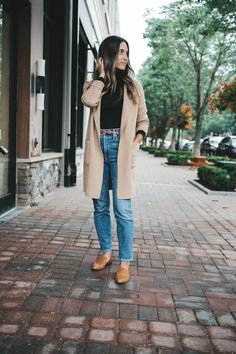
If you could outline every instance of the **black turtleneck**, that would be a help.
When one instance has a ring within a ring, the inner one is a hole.
[[[118,70],[116,76],[117,83],[116,90],[113,92],[110,90],[103,94],[101,102],[100,125],[101,129],[116,128],[120,128],[122,110],[123,106],[123,97],[124,83],[122,79],[122,74]]]
[[[108,91],[102,96],[101,103],[100,124],[100,128],[103,129],[116,128],[120,128],[123,103],[124,83],[122,77],[123,71],[117,69],[116,76],[117,84],[115,92]],[[138,134],[142,134],[144,139],[146,133],[142,130],[140,130],[135,133]],[[104,82],[104,80],[101,76],[96,79]]]

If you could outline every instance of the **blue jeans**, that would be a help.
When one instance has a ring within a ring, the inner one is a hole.
[[[112,228],[110,214],[110,208],[109,183],[111,181],[113,198],[113,209],[116,221],[118,242],[119,242],[119,259],[122,261],[133,261],[133,245],[134,223],[132,210],[131,199],[117,199],[117,160],[119,141],[120,140],[119,135],[114,135],[100,134],[100,143],[104,156],[104,168],[102,185],[100,199],[93,199],[94,207],[94,220],[101,251],[106,252],[112,251]]]

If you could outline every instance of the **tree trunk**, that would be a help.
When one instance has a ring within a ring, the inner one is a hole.
[[[163,137],[160,144],[160,149],[163,150],[164,150],[165,141],[165,137]]]
[[[195,140],[193,152],[194,157],[195,156],[199,156],[201,155],[200,150],[200,143],[201,135],[202,125],[202,121],[201,117],[197,116],[199,117],[196,117],[196,123]]]
[[[179,151],[180,149],[180,128],[178,128],[178,133],[177,137],[176,150]]]
[[[171,140],[171,144],[169,148],[170,151],[175,152],[176,150],[175,148],[176,144],[176,140],[177,126],[174,126],[173,128]]]
[[[200,63],[197,63],[196,68],[196,113],[196,125],[195,138],[195,142],[193,151],[193,155],[196,156],[200,156],[200,143],[202,126],[201,107],[201,67]]]

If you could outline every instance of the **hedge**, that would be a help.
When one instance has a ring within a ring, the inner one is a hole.
[[[217,163],[219,161],[225,160],[229,160],[229,157],[225,156],[208,156],[207,159],[209,162]]]
[[[158,148],[150,148],[148,152],[150,154],[154,154],[157,149]]]
[[[169,155],[169,151],[165,150],[160,150],[156,149],[155,153],[154,151],[154,156],[157,157],[166,157],[167,155],[168,153]]]
[[[224,169],[218,167],[212,166],[200,166],[198,169],[198,177],[200,181],[201,184],[211,189],[221,191],[232,191],[236,190],[236,170],[230,170],[228,171]]]
[[[173,165],[185,165],[185,166],[189,165],[187,161],[192,157],[192,153],[187,151],[179,151],[175,152],[169,152],[167,155],[168,164]]]
[[[146,151],[147,151],[151,148],[150,147],[145,145],[141,145],[140,149],[141,147],[141,150]]]

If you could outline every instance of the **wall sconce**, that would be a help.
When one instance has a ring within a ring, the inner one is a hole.
[[[35,149],[39,143],[37,138],[36,137],[33,141],[33,145]]]
[[[44,110],[45,108],[44,104],[45,94],[45,60],[43,59],[39,59],[37,62],[37,67],[36,86],[36,106],[37,110]]]
[[[6,147],[2,146],[0,146],[0,153],[4,155],[5,157],[8,153],[8,151]]]

